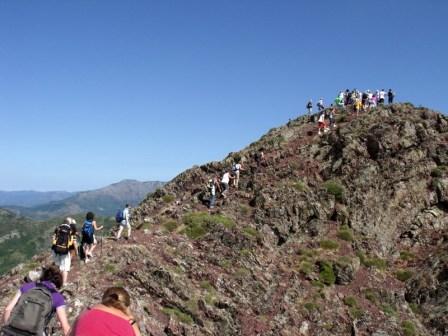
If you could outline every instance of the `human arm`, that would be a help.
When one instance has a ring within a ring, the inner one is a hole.
[[[96,221],[93,221],[92,223],[94,227],[95,230],[99,230],[98,231],[103,229],[103,226],[98,227],[96,223]]]
[[[10,317],[12,311],[14,307],[17,303],[21,295],[21,291],[19,290],[8,304],[5,309],[5,310],[3,318],[3,322],[5,325],[8,321]]]
[[[128,316],[129,320],[129,322],[131,325],[135,334],[135,336],[139,336],[141,335],[140,332],[138,325],[138,324],[130,309],[130,307],[128,307],[126,311],[126,315]]]
[[[68,336],[70,331],[70,326],[67,318],[65,306],[58,306],[60,307],[56,308],[56,312],[57,318],[62,328],[64,336]]]

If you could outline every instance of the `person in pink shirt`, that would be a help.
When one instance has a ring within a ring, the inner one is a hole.
[[[104,292],[101,303],[87,309],[79,316],[72,329],[71,336],[140,336],[140,332],[135,319],[130,309],[130,297],[127,291],[121,287],[110,287]]]

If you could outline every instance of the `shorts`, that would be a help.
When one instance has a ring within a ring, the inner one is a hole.
[[[64,254],[58,254],[54,252],[51,253],[53,253],[53,257],[55,264],[59,267],[60,271],[65,272],[66,272],[70,271],[71,263],[71,258],[70,253]]]
[[[125,220],[122,220],[119,225],[124,227],[126,227],[124,228],[129,227],[129,223]]]
[[[97,242],[95,238],[95,235],[90,236],[83,233],[82,238],[82,243],[85,244],[89,245],[96,244]]]

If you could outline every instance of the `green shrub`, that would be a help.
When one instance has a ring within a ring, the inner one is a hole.
[[[320,288],[324,288],[326,286],[319,280],[314,280],[312,281],[311,282],[312,286]]]
[[[184,231],[187,236],[192,239],[198,239],[202,237],[208,233],[214,226],[218,225],[222,225],[227,228],[231,228],[235,225],[233,221],[223,215],[211,215],[205,212],[196,212],[185,215],[183,218],[183,221],[186,226]]]
[[[415,326],[414,325],[411,321],[407,320],[404,320],[402,324],[403,332],[405,336],[415,336],[416,334]]]
[[[337,249],[339,248],[339,244],[336,242],[332,240],[323,240],[321,241],[320,242],[320,247],[324,249]]]
[[[173,220],[170,220],[163,223],[163,227],[169,232],[173,232],[178,228],[179,224],[178,222]]]
[[[312,258],[312,257],[316,256],[317,252],[314,250],[306,248],[303,248],[298,250],[298,254],[308,258]]]
[[[109,263],[104,266],[104,270],[108,273],[115,273],[117,269],[116,268],[115,264]]]
[[[170,316],[174,317],[179,321],[188,324],[192,324],[193,322],[193,320],[191,316],[183,312],[177,308],[171,308],[165,307],[161,309],[164,313]]]
[[[334,284],[336,279],[335,275],[333,271],[332,265],[330,262],[324,261],[320,261],[319,264],[319,271],[320,269],[319,277],[320,281],[326,285],[330,286]]]
[[[351,242],[353,241],[353,236],[351,230],[349,230],[341,229],[338,233],[338,238],[346,241]]]
[[[166,203],[170,203],[174,201],[175,200],[175,196],[170,194],[164,194],[166,195],[162,196],[162,200]]]
[[[357,307],[351,307],[349,310],[350,316],[354,319],[361,319],[363,315],[363,311]]]
[[[364,291],[364,295],[366,299],[375,304],[378,300],[378,298],[376,292],[371,289],[367,289]]]
[[[410,303],[409,306],[413,313],[415,314],[419,314],[423,311],[421,311],[421,307],[418,304],[414,303]]]
[[[343,299],[344,304],[350,307],[357,307],[357,303],[356,299],[352,296],[348,296]]]
[[[397,279],[403,282],[407,281],[408,280],[412,277],[413,273],[411,271],[407,270],[398,270],[395,274]]]
[[[344,188],[338,181],[334,180],[329,180],[324,183],[324,187],[327,191],[329,194],[334,195],[336,200],[338,201],[342,201],[344,197],[345,190]]]

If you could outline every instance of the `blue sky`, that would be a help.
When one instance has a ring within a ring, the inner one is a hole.
[[[394,88],[400,101],[408,101],[444,112],[448,111],[448,47],[446,43],[448,4],[446,0],[418,1],[287,1],[137,0],[129,1],[97,0],[58,1],[0,0],[0,149],[3,154],[0,167],[0,190],[84,190],[100,187],[127,178],[143,180],[168,180],[193,165],[221,159],[229,152],[239,150],[257,139],[272,127],[278,126],[303,113],[306,99],[323,97],[329,102],[340,89],[351,88],[365,89]]]

